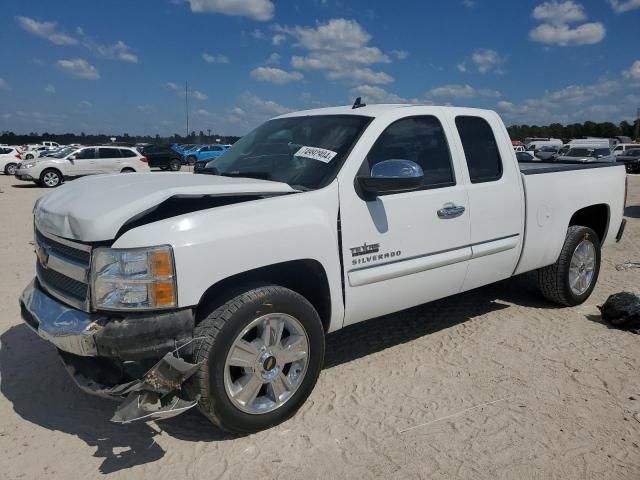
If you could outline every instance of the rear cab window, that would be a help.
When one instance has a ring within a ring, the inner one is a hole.
[[[490,125],[484,118],[472,116],[458,116],[455,120],[456,127],[459,133],[465,155],[471,183],[479,183],[496,181],[502,178],[503,170],[503,166],[494,133]]]

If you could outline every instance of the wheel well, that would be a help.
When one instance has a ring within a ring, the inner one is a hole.
[[[280,263],[259,268],[238,274],[225,279],[213,285],[203,294],[196,311],[196,323],[200,322],[211,310],[243,292],[266,284],[276,284],[294,291],[305,297],[314,307],[321,318],[325,331],[328,331],[331,318],[331,300],[327,275],[321,264],[315,260],[306,259]]]
[[[6,172],[10,166],[17,166],[17,163],[15,162],[10,162],[5,165],[4,170]]]
[[[57,173],[62,181],[64,178],[64,176],[60,170],[56,168],[52,167],[47,167],[42,171],[40,175],[40,179],[42,178],[44,174],[48,171],[53,171]]]
[[[600,242],[603,242],[608,229],[609,219],[609,207],[605,204],[598,204],[583,208],[574,213],[569,223],[569,227],[577,225],[591,228],[595,231],[599,238]]]
[[[130,167],[126,167],[121,170],[121,173],[126,172],[135,172],[135,169]]]

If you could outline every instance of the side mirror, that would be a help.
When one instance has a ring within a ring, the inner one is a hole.
[[[373,166],[370,176],[361,176],[357,177],[358,184],[367,197],[374,198],[380,194],[391,193],[398,193],[416,190],[422,186],[424,175],[422,168],[413,161],[400,159],[390,159],[378,163]]]
[[[68,159],[66,160],[73,161],[77,158],[76,157],[75,155],[72,155],[66,158]]]

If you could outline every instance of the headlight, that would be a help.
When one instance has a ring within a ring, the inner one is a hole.
[[[26,162],[21,164],[20,168],[26,168],[24,169],[32,168],[36,166],[36,162]]]
[[[175,281],[175,271],[172,248],[168,246],[160,246],[138,249],[122,249],[98,248],[93,251],[92,262],[92,293],[93,305],[96,309],[113,310],[145,310],[171,308],[177,305],[177,293]]]

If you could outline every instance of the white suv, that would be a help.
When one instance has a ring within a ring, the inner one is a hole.
[[[109,146],[92,146],[84,147],[70,151],[65,149],[54,155],[23,162],[18,165],[18,169],[15,173],[16,178],[26,181],[32,181],[46,188],[58,187],[64,180],[89,175],[108,173],[150,172],[146,158],[132,148]]]

